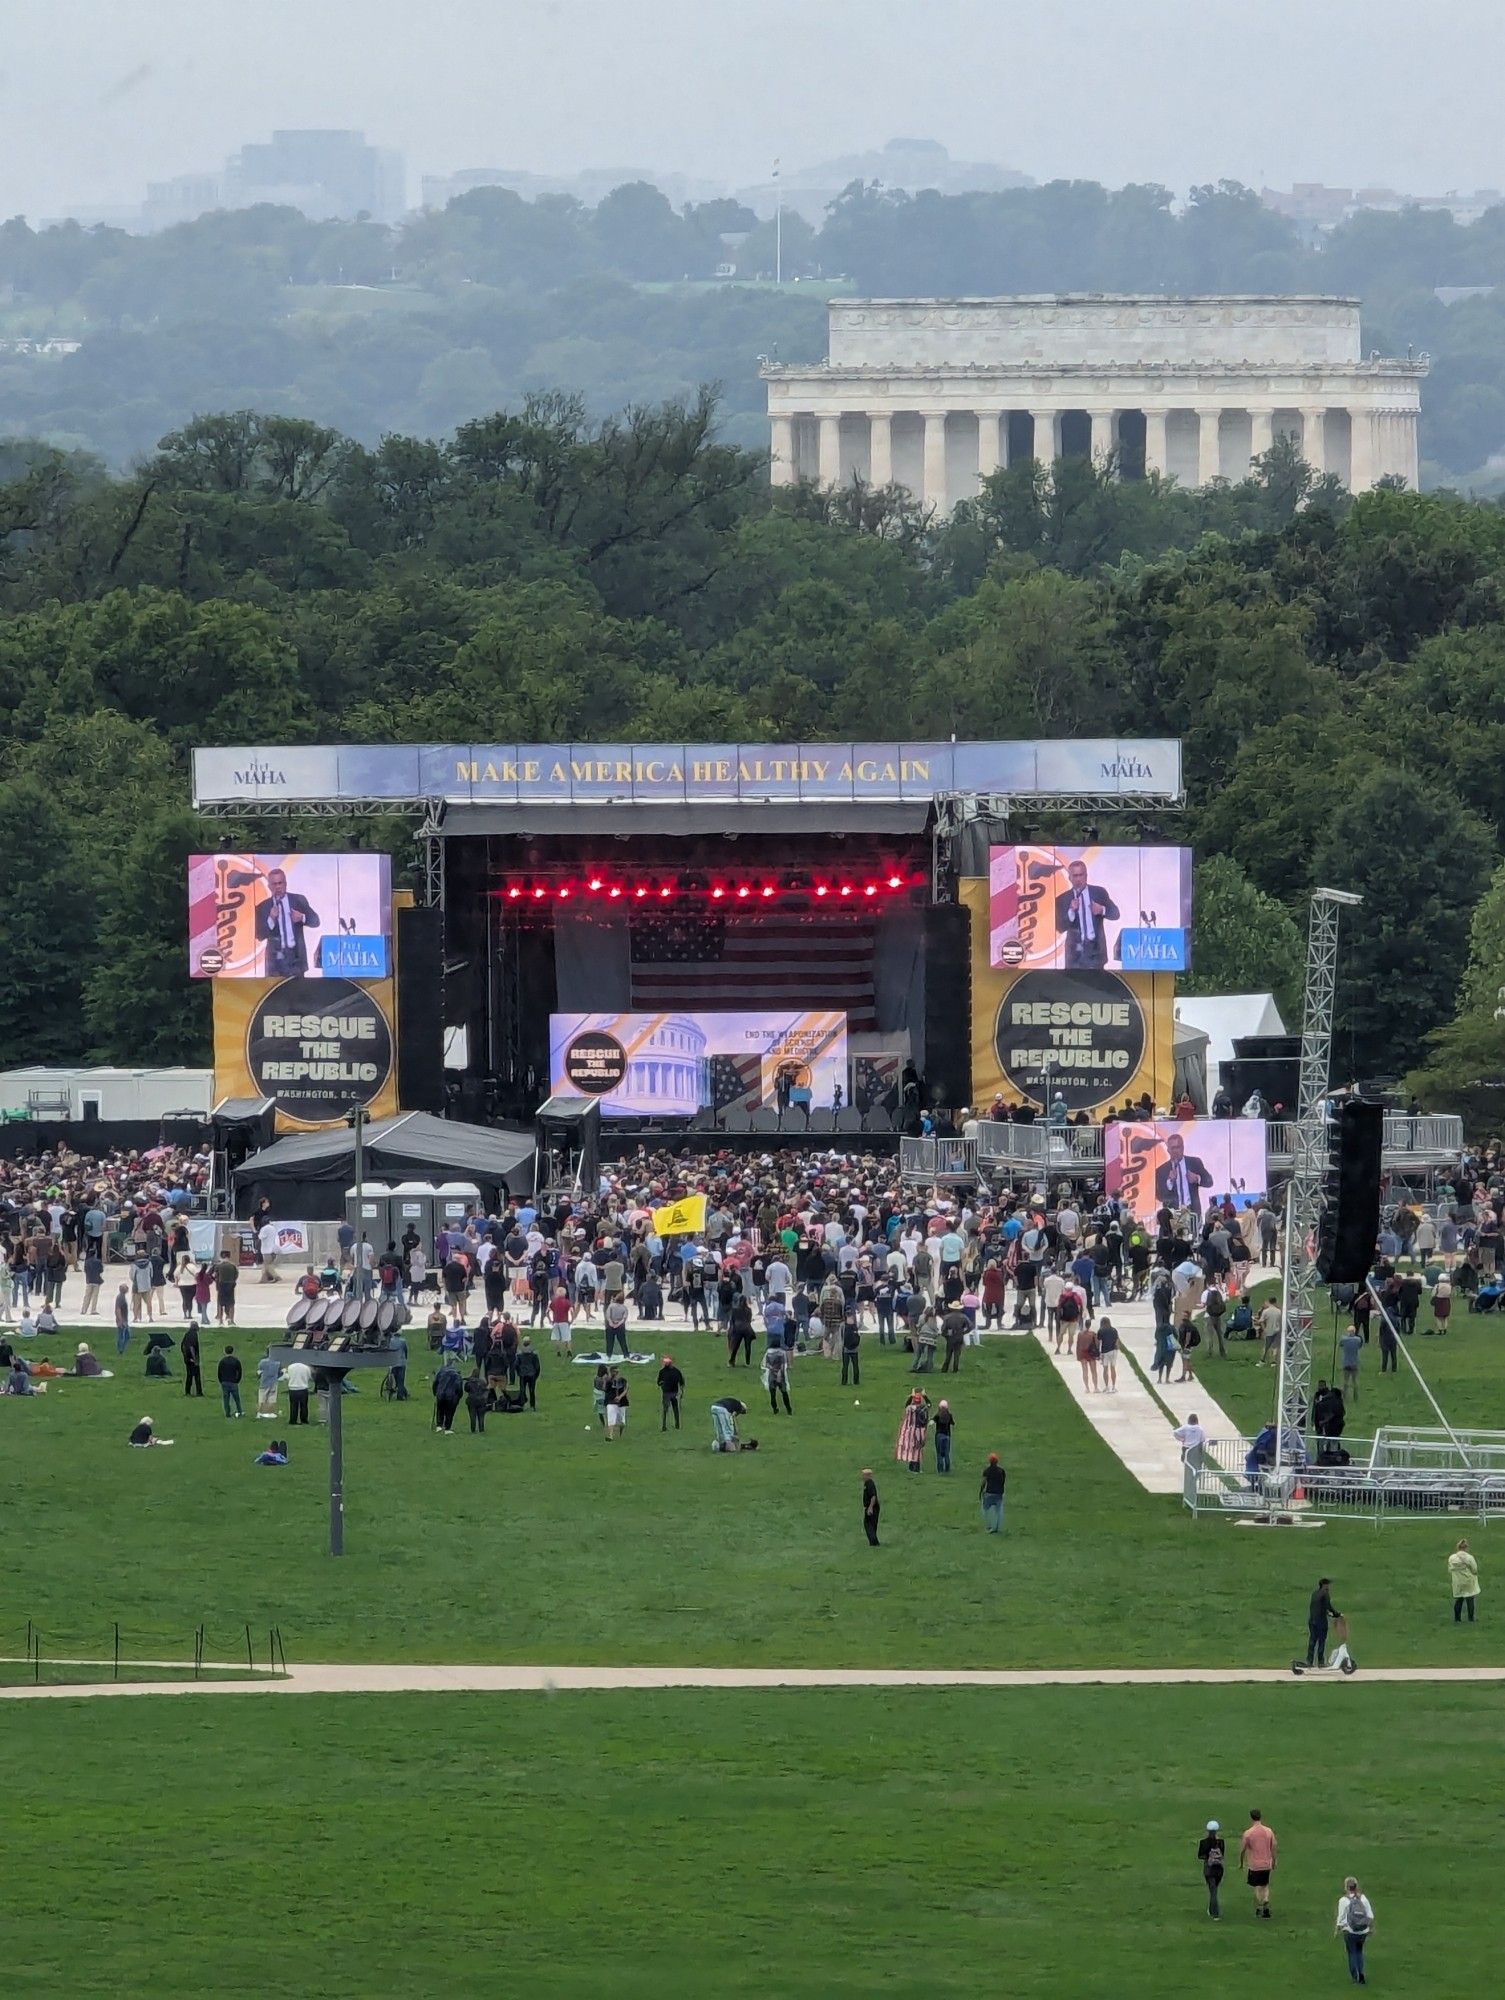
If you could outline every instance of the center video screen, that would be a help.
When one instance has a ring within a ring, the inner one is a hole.
[[[387,854],[223,853],[190,856],[188,874],[190,974],[196,978],[262,978],[337,977],[359,981],[390,977],[392,917],[391,862]]]
[[[994,968],[1028,970],[1113,970],[1125,972],[1183,972],[1189,970],[1192,911],[1192,853],[1187,847],[1019,845],[990,849],[990,963]]]
[[[840,1012],[814,1011],[556,1014],[550,1015],[550,1075],[553,1094],[597,1097],[604,1116],[692,1117],[697,1110],[826,1108],[845,1103],[848,1080],[847,1015]]]

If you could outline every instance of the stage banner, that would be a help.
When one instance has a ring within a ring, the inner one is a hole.
[[[1037,741],[648,744],[473,744],[274,746],[195,749],[193,761],[194,805],[360,801],[442,801],[448,804],[766,803],[772,801],[927,801],[947,796],[1053,797],[1083,795],[1178,801],[1182,794],[1180,744],[1175,739],[1111,739]]]
[[[550,1075],[553,1094],[596,1097],[605,1116],[691,1116],[699,1109],[782,1107],[797,1104],[825,1108],[845,1099],[848,1077],[847,1015],[839,1011],[554,1014],[550,1016]]]
[[[273,1101],[279,1131],[306,1131],[341,1125],[357,1103],[375,1120],[397,1112],[395,1049],[395,996],[393,980],[356,983],[326,977],[276,980],[233,979],[213,984],[215,1099],[257,1097]]]
[[[1138,1220],[1151,1222],[1162,1207],[1203,1216],[1213,1202],[1231,1200],[1236,1210],[1247,1209],[1267,1193],[1266,1121],[1249,1119],[1218,1120],[1198,1119],[1115,1124],[1105,1138],[1105,1187],[1108,1194],[1121,1200]]]
[[[1085,1111],[1091,1119],[1147,1091],[1154,1105],[1168,1109],[1174,1078],[1174,976],[1167,974],[1130,973],[1096,969],[997,967],[991,964],[988,920],[990,884],[985,878],[968,878],[959,883],[959,899],[972,913],[972,1103],[983,1110],[1000,1092],[1007,1103],[1032,1103],[1043,1113],[1059,1094],[1071,1115]]]
[[[225,853],[191,855],[188,870],[190,976],[222,978],[336,977],[372,979],[391,975],[392,897],[390,857],[381,853],[297,853]]]

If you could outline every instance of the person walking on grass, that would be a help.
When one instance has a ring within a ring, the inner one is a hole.
[[[1208,1914],[1213,1921],[1220,1920],[1220,1889],[1225,1870],[1225,1843],[1217,1819],[1206,1822],[1206,1830],[1197,1850],[1208,1895]]]
[[[934,1435],[935,1469],[938,1474],[950,1475],[952,1467],[952,1439],[954,1427],[954,1414],[944,1398],[938,1404],[932,1426]]]
[[[914,1390],[904,1408],[894,1450],[895,1461],[906,1464],[911,1472],[917,1474],[921,1471],[930,1413],[928,1403],[922,1391]]]
[[[686,1380],[671,1355],[664,1354],[656,1379],[661,1395],[661,1432],[666,1431],[671,1413],[677,1432],[681,1427],[681,1404]]]
[[[1347,1405],[1350,1409],[1357,1404],[1359,1393],[1359,1373],[1363,1342],[1355,1327],[1351,1324],[1338,1342],[1342,1371],[1342,1391]]]
[[[181,1339],[180,1350],[185,1370],[184,1395],[203,1398],[199,1327],[191,1318]]]
[[[945,1352],[940,1373],[958,1373],[962,1350],[968,1335],[972,1329],[972,1323],[966,1312],[957,1304],[948,1309],[939,1322],[939,1329],[944,1339]]]
[[[1373,1907],[1354,1876],[1348,1876],[1337,1905],[1334,1934],[1342,1936],[1345,1946],[1350,1979],[1355,1984],[1367,1984],[1364,1966],[1364,1948],[1375,1927]]]
[[[434,1400],[434,1427],[437,1432],[448,1435],[452,1433],[454,1417],[464,1392],[462,1378],[450,1358],[446,1355],[432,1380],[432,1392]]]
[[[777,1415],[780,1399],[786,1414],[793,1414],[788,1385],[789,1356],[783,1346],[767,1346],[763,1357],[762,1372],[763,1381],[768,1391],[771,1411]]]
[[[881,1508],[877,1486],[871,1468],[864,1468],[862,1474],[862,1515],[864,1530],[868,1544],[875,1547],[879,1546],[879,1536],[878,1531]]]
[[[484,1434],[484,1424],[488,1391],[487,1381],[477,1362],[464,1381],[464,1396],[468,1413],[471,1434]]]
[[[1455,1623],[1462,1623],[1466,1610],[1467,1622],[1475,1622],[1476,1601],[1480,1590],[1480,1584],[1477,1560],[1470,1550],[1466,1539],[1461,1539],[1448,1559],[1448,1568],[1453,1600],[1453,1617]]]
[[[224,1416],[239,1418],[243,1416],[241,1404],[240,1388],[243,1372],[242,1365],[232,1346],[227,1345],[217,1367],[217,1378],[221,1393]]]
[[[132,1332],[128,1286],[123,1282],[118,1288],[114,1305],[114,1315],[117,1343],[117,1356],[123,1355],[130,1342]]]
[[[841,1384],[845,1385],[850,1377],[853,1386],[860,1386],[860,1355],[861,1333],[860,1324],[854,1312],[847,1312],[840,1330],[841,1354]]]
[[[1240,1860],[1246,1872],[1246,1879],[1253,1892],[1256,1919],[1270,1919],[1269,1884],[1278,1859],[1278,1843],[1274,1832],[1263,1820],[1260,1810],[1250,1809],[1250,1823],[1242,1837],[1240,1845]]]
[[[982,1475],[980,1487],[980,1501],[982,1517],[987,1531],[992,1534],[1000,1533],[1003,1519],[1006,1475],[996,1452],[989,1454]]]

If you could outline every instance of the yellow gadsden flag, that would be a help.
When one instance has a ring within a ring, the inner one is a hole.
[[[704,1230],[706,1221],[706,1197],[702,1194],[685,1198],[653,1211],[654,1230],[660,1237],[697,1235]]]

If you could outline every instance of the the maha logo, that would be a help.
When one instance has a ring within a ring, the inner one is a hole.
[[[1153,781],[1155,774],[1149,762],[1143,758],[1130,753],[1122,753],[1101,763],[1101,775],[1104,780],[1118,780]]]
[[[248,766],[231,774],[237,785],[249,788],[259,788],[271,786],[286,786],[288,782],[286,771],[259,760],[253,760]]]

